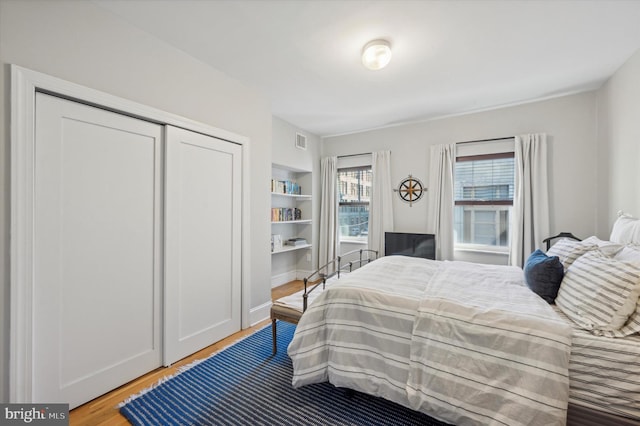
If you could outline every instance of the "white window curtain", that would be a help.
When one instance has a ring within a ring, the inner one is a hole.
[[[390,151],[372,152],[372,186],[369,210],[369,221],[368,248],[372,250],[377,250],[379,256],[384,256],[384,240],[385,232],[393,232],[393,218],[392,199],[393,193],[391,185]]]
[[[511,236],[509,264],[522,267],[530,254],[542,245],[542,240],[549,236],[549,215],[546,134],[526,134],[515,137],[515,186],[511,225]]]
[[[320,211],[319,257],[319,266],[325,265],[329,261],[334,259],[338,254],[339,239],[338,228],[338,204],[337,181],[337,157],[326,157],[321,160],[321,188]]]
[[[453,260],[454,250],[453,212],[454,208],[453,190],[454,186],[454,170],[456,155],[456,144],[443,144],[430,146],[430,164],[427,213],[428,227],[428,232],[435,234],[436,244],[436,260]]]

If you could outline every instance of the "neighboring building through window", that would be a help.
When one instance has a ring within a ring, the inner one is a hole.
[[[456,246],[461,247],[504,250],[508,247],[510,240],[509,233],[514,190],[514,152],[506,153],[466,156],[456,158],[454,185],[454,237]]]
[[[338,214],[340,239],[343,241],[367,241],[369,218],[369,206],[371,191],[372,177],[371,166],[366,166],[362,167],[338,169],[339,212]]]

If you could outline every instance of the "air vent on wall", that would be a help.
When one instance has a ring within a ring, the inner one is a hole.
[[[306,150],[307,148],[307,141],[306,136],[298,133],[296,133],[296,135],[295,146],[300,149]]]

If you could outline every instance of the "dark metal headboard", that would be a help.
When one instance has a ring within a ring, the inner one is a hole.
[[[546,243],[546,248],[548,251],[551,245],[551,241],[558,238],[571,238],[578,241],[582,241],[582,240],[571,233],[569,232],[560,232],[560,233],[554,236],[546,238],[541,242]]]

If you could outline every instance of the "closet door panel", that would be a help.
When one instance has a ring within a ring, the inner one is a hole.
[[[38,94],[36,110],[36,145],[34,271],[34,402],[68,402],[74,407],[118,386],[159,366],[161,361],[160,296],[160,266],[161,150],[162,128],[157,125],[44,94]]]
[[[239,330],[240,326],[240,265],[241,153],[240,146],[226,141],[176,128],[167,127],[166,206],[166,241],[165,364],[170,364]]]

